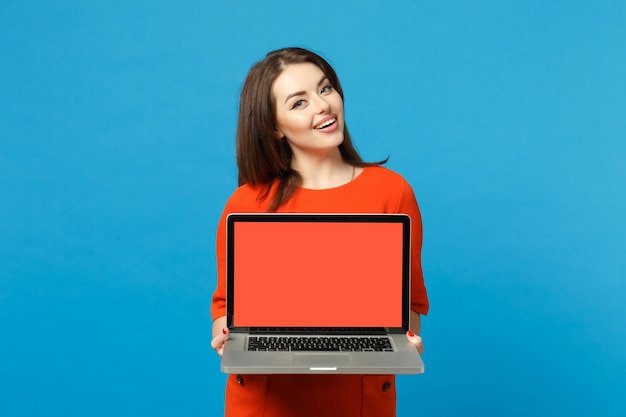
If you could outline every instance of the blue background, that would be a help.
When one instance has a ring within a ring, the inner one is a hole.
[[[210,297],[215,284],[214,237],[219,213],[235,187],[234,136],[239,88],[250,66],[269,50],[296,44],[323,54],[336,69],[344,86],[347,123],[362,155],[370,161],[390,156],[388,166],[404,175],[413,186],[424,216],[423,263],[432,306],[430,315],[423,320],[427,374],[398,377],[398,416],[459,416],[549,416],[626,416],[625,283],[626,213],[626,4],[622,1],[373,1],[318,3],[215,1],[1,1],[0,15],[0,412],[3,416],[218,415],[222,411],[224,377],[210,345]]]

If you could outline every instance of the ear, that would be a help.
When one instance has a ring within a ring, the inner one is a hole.
[[[281,140],[286,137],[285,136],[284,133],[277,128],[274,129],[275,135],[275,139],[280,140]]]

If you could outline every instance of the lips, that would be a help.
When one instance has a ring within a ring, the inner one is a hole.
[[[314,126],[315,131],[316,130],[323,130],[328,128],[333,125],[337,122],[337,117],[334,115],[330,115],[321,120],[319,123]]]

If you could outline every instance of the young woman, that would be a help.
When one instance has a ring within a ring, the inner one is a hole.
[[[406,335],[421,353],[420,314],[426,314],[429,308],[421,266],[422,227],[420,213],[411,187],[401,176],[375,163],[365,163],[354,148],[344,120],[343,93],[335,71],[323,58],[308,50],[297,48],[287,48],[271,52],[251,68],[241,93],[236,145],[240,185],[227,202],[218,226],[217,243],[218,284],[213,296],[212,315],[214,319],[212,347],[221,355],[224,342],[228,337],[225,315],[225,266],[226,259],[225,218],[231,212],[406,213],[412,218],[412,260],[411,329]],[[393,375],[230,375],[226,387],[225,415],[239,417],[328,416],[357,417],[395,415],[395,381]]]

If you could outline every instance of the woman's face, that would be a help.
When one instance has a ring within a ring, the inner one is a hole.
[[[310,63],[291,64],[277,77],[272,87],[272,91],[276,105],[277,138],[287,140],[296,157],[302,154],[315,154],[324,153],[330,149],[335,148],[343,142],[344,121],[343,116],[343,101],[340,95],[332,86],[320,68]]]

